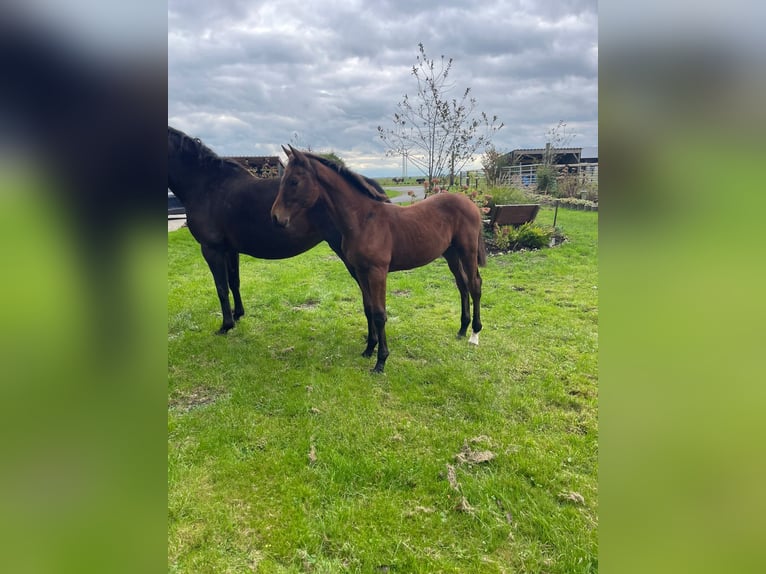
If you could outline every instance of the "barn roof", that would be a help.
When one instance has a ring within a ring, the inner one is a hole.
[[[509,156],[511,164],[527,164],[542,163],[546,148],[522,148],[511,151],[507,155]],[[582,148],[578,147],[563,147],[561,148],[551,148],[555,155],[555,163],[560,164],[565,164],[580,163]]]

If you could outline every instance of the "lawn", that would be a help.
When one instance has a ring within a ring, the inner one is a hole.
[[[481,345],[477,348],[455,338],[459,323],[459,294],[443,259],[419,269],[389,274],[387,334],[391,353],[383,375],[370,374],[375,359],[361,358],[367,332],[359,289],[326,244],[290,260],[268,261],[242,257],[242,292],[247,314],[227,336],[213,336],[222,319],[211,276],[187,228],[168,234],[168,567],[171,572],[597,572],[598,457],[597,412],[598,285],[597,262],[598,213],[559,210],[557,223],[569,240],[556,248],[491,256],[484,270]],[[543,207],[537,221],[551,224],[554,211]]]

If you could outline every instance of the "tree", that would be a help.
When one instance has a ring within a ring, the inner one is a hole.
[[[507,156],[499,153],[491,143],[486,148],[481,160],[482,165],[487,182],[490,187],[496,186],[500,178],[502,168],[506,166],[507,162]]]
[[[295,130],[291,136],[290,143],[293,147],[303,149],[307,151],[311,152],[313,151],[311,145],[305,144],[302,134],[296,131]]]
[[[556,127],[550,128],[546,134],[546,147],[543,156],[543,164],[547,166],[555,165],[557,156],[556,150],[563,148],[568,147],[574,138],[575,134],[567,133],[566,129],[567,123],[560,119]]]
[[[536,178],[538,191],[555,194],[557,190],[557,177],[556,160],[558,155],[557,150],[569,146],[575,135],[567,133],[566,128],[567,124],[561,119],[556,127],[550,128],[546,134],[546,146],[542,156],[543,163],[537,170]]]
[[[318,155],[325,158],[330,160],[340,165],[345,167],[345,161],[333,151],[323,153],[319,153]]]
[[[393,156],[403,156],[415,165],[432,182],[435,177],[450,173],[450,184],[454,183],[454,174],[473,159],[477,150],[488,145],[494,132],[502,128],[503,124],[496,125],[497,115],[490,118],[483,112],[475,113],[476,100],[470,96],[470,88],[465,89],[460,99],[449,99],[446,94],[454,85],[448,82],[453,60],[441,56],[440,65],[427,57],[423,44],[419,43],[419,54],[411,72],[417,81],[417,94],[412,100],[406,93],[393,116],[393,128],[378,127],[379,136],[389,148],[387,154]]]
[[[333,151],[318,153],[313,150],[311,144],[305,144],[302,136],[298,131],[294,131],[290,140],[290,145],[296,148],[300,148],[313,153],[330,160],[340,165],[345,167],[345,161]]]

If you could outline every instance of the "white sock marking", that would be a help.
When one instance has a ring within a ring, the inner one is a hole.
[[[479,333],[473,332],[469,339],[469,344],[472,344],[478,346],[479,344]]]

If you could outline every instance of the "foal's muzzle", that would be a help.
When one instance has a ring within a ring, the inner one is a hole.
[[[284,228],[288,226],[289,222],[289,217],[284,216],[280,216],[280,215],[273,211],[272,212],[272,221],[276,226]]]

